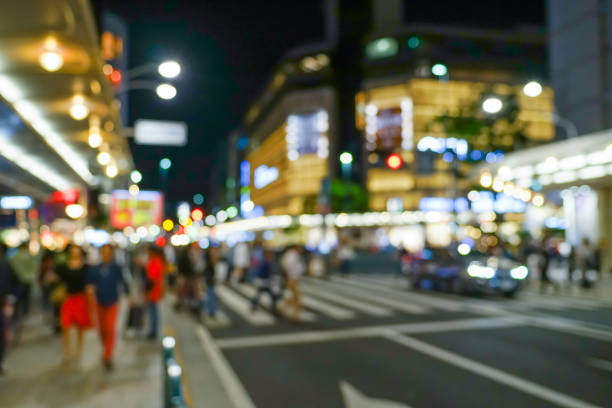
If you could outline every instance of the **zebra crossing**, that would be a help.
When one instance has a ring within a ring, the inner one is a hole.
[[[497,315],[521,311],[560,311],[572,309],[584,311],[596,311],[610,306],[594,300],[578,298],[574,299],[547,297],[532,293],[522,293],[520,298],[512,300],[462,298],[442,295],[421,293],[405,290],[398,281],[387,277],[353,276],[349,278],[332,277],[326,280],[311,278],[304,278],[300,285],[303,308],[299,317],[302,322],[309,323],[324,321],[356,321],[363,317],[383,319],[404,316],[425,316],[437,313],[449,313],[474,312],[486,315]],[[231,286],[219,285],[216,289],[220,305],[219,312],[215,320],[208,320],[204,323],[212,329],[244,324],[253,326],[266,327],[278,324],[282,319],[272,313],[272,300],[265,293],[259,299],[260,307],[253,311],[252,300],[258,290],[249,284],[239,284]],[[279,299],[280,310],[284,310],[284,299]]]

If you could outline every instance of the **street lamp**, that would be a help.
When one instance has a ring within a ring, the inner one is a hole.
[[[181,67],[178,62],[170,60],[163,62],[159,65],[155,64],[144,64],[136,67],[128,71],[126,75],[127,83],[117,93],[121,93],[137,89],[155,90],[157,94],[161,99],[168,100],[172,99],[176,96],[177,92],[176,88],[172,85],[167,83],[160,83],[155,80],[137,79],[141,76],[157,72],[161,76],[165,78],[172,79],[178,77],[181,71]]]
[[[539,96],[542,92],[543,88],[542,88],[541,84],[535,81],[531,81],[526,84],[525,84],[523,88],[523,92],[526,96],[531,97],[535,97]]]
[[[156,87],[156,92],[158,96],[162,99],[167,100],[172,99],[176,96],[177,92],[176,88],[172,85],[166,83],[162,83]]]
[[[503,102],[497,97],[492,96],[485,99],[482,104],[482,108],[486,113],[493,114],[497,113],[501,111],[503,107]]]
[[[166,78],[175,78],[179,75],[181,71],[181,67],[179,63],[171,60],[172,61],[166,61],[162,63],[158,66],[158,71],[160,75]]]

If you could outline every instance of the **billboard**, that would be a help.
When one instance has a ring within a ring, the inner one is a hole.
[[[153,145],[162,145],[183,146],[187,144],[187,124],[183,122],[164,121],[139,119],[135,121],[134,132],[134,136],[136,144]]]
[[[121,229],[129,226],[133,227],[153,225],[152,224],[160,225],[162,220],[163,212],[163,197],[161,193],[156,191],[141,191],[136,195],[132,195],[126,190],[114,190],[111,195],[112,199],[111,203],[110,218],[111,224],[113,228]]]

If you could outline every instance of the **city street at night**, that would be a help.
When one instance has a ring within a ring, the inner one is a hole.
[[[526,293],[517,299],[476,299],[437,294],[419,293],[399,289],[391,278],[352,277],[320,281],[304,281],[305,302],[318,306],[306,310],[312,320],[298,325],[284,322],[249,322],[241,319],[237,301],[227,303],[223,310],[231,321],[225,328],[194,328],[205,352],[233,398],[248,402],[246,406],[284,407],[457,406],[543,406],[589,407],[610,405],[609,379],[612,368],[610,320],[612,303],[595,300],[590,301],[569,297],[557,298]],[[363,289],[369,294],[356,311],[349,304],[364,298]]]
[[[612,0],[487,0],[420,2],[404,0],[0,0],[0,408],[428,408],[519,407],[612,408],[612,35]]]

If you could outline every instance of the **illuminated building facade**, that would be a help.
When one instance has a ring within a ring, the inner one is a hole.
[[[375,211],[419,210],[431,198],[455,199],[466,195],[470,187],[468,173],[473,164],[480,162],[495,162],[515,148],[552,140],[556,132],[550,117],[553,111],[553,91],[545,85],[536,96],[525,96],[522,88],[528,81],[546,79],[545,36],[537,31],[495,31],[424,25],[384,25],[374,18],[373,31],[358,43],[363,44],[359,68],[359,87],[349,95],[352,99],[351,132],[347,132],[342,101],[346,99],[347,87],[337,81],[343,65],[334,60],[341,37],[320,46],[293,50],[279,65],[261,96],[251,107],[246,116],[244,126],[250,140],[245,157],[249,167],[248,177],[243,178],[240,200],[247,210],[256,209],[255,215],[329,212],[329,186],[332,179],[358,182],[367,191],[369,209]],[[456,123],[485,123],[475,131],[467,132],[459,126],[453,129],[443,124],[451,118]],[[481,106],[484,100],[492,97],[502,105],[494,115],[486,114]],[[339,154],[349,151],[354,158],[346,175],[338,160]],[[390,14],[377,12],[377,2],[373,2],[373,17]],[[517,134],[524,140],[516,140]]]

